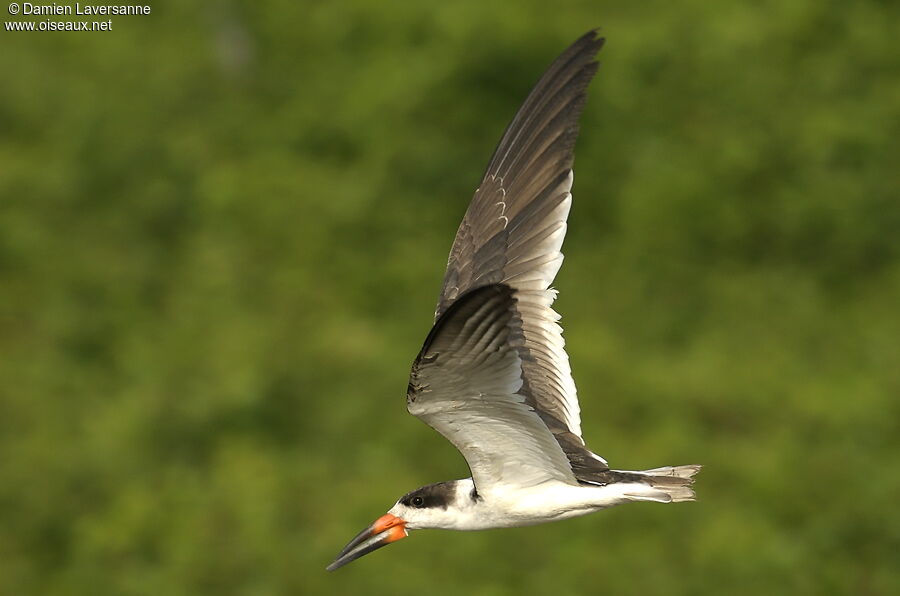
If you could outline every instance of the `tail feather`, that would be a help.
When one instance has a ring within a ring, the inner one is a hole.
[[[694,501],[696,496],[692,488],[694,477],[701,469],[702,465],[686,465],[682,466],[667,466],[643,471],[631,472],[638,475],[642,481],[660,493],[659,497],[668,497],[663,499],[655,498],[651,499],[666,502],[677,502]]]
[[[641,471],[628,471],[605,469],[581,473],[577,478],[582,483],[601,486],[617,487],[619,496],[625,501],[649,501],[665,503],[694,501],[696,497],[692,488],[694,477],[701,469],[701,465],[687,465],[683,466],[669,466]]]

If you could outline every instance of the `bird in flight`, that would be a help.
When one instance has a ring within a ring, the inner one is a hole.
[[[550,286],[563,261],[561,250],[571,203],[573,150],[588,86],[598,67],[595,57],[605,41],[591,30],[566,49],[543,74],[503,134],[453,241],[435,315],[435,322],[413,364],[407,392],[407,410],[440,433],[463,454],[472,477],[424,486],[401,497],[392,508],[349,542],[327,569],[335,570],[418,529],[473,530],[531,525],[583,515],[619,504],[638,501],[669,503],[695,500],[691,485],[700,465],[670,466],[641,471],[612,470],[603,458],[589,450],[582,437],[580,409],[557,314],[551,307],[557,293]]]

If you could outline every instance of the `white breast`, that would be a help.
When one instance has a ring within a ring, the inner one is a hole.
[[[637,500],[650,487],[640,483],[618,483],[605,486],[577,485],[549,482],[544,484],[517,490],[499,489],[487,494],[481,494],[479,500],[468,503],[457,512],[453,529],[462,530],[474,530],[532,525],[579,516],[628,501]]]

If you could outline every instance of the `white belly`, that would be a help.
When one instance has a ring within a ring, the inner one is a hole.
[[[620,483],[604,486],[581,485],[577,486],[559,483],[548,483],[525,489],[500,487],[486,494],[463,515],[459,516],[459,523],[455,529],[472,530],[532,525],[580,516],[630,500],[627,495],[644,490],[648,486],[637,483]]]

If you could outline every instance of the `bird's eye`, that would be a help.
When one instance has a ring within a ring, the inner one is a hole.
[[[416,496],[411,499],[411,505],[417,508],[420,508],[424,506],[424,501],[423,497],[419,496]]]

